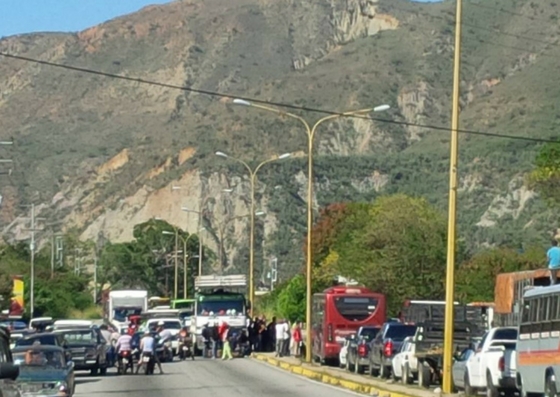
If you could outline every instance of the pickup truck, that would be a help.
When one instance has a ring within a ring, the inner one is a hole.
[[[415,335],[417,327],[414,325],[404,324],[396,322],[385,323],[374,339],[370,344],[370,349],[368,357],[369,361],[368,365],[370,376],[378,376],[382,378],[389,378],[392,371],[392,360],[395,354],[401,350],[401,346],[406,337]]]
[[[444,320],[438,320],[436,321],[426,321],[418,325],[418,330],[414,337],[415,349],[415,355],[418,361],[418,383],[420,387],[428,388],[432,384],[440,383],[442,379],[444,334]],[[459,353],[470,347],[481,338],[484,333],[475,323],[467,321],[459,321],[455,320],[453,326],[453,344],[452,348],[453,352]]]
[[[516,354],[515,349],[518,331],[515,327],[499,327],[490,329],[483,337],[481,341],[474,349],[471,347],[467,348],[455,362],[452,371],[454,384],[456,388],[464,390],[466,395],[473,395],[480,391],[485,391],[488,397],[498,397],[502,392],[507,395],[512,395],[517,392],[516,379]]]
[[[361,326],[357,332],[351,339],[348,346],[346,360],[346,369],[350,371],[354,371],[357,373],[362,374],[369,364],[368,354],[369,352],[369,348],[368,343],[375,338],[375,337],[382,327],[368,326]]]

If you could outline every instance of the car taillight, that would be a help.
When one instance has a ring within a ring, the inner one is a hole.
[[[500,358],[498,362],[498,367],[499,371],[503,372],[505,369],[505,359],[502,355]]]
[[[363,344],[358,346],[358,354],[363,357],[367,355],[367,349],[366,345]]]
[[[387,356],[387,357],[392,355],[393,347],[393,343],[390,339],[389,341],[385,342],[384,347],[384,355]]]
[[[331,342],[333,341],[333,331],[332,324],[328,324],[328,341]]]

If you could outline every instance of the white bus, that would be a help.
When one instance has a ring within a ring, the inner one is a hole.
[[[554,397],[560,389],[560,285],[544,287],[534,287],[523,294],[523,307],[519,329],[517,347],[517,381],[519,389],[522,390],[522,396],[526,396],[531,394],[550,397]]]

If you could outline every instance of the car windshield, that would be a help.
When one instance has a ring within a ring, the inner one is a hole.
[[[164,329],[181,329],[182,327],[181,322],[177,320],[178,321],[163,321],[164,325],[163,324]],[[155,321],[150,323],[149,324],[149,328],[153,328],[160,323],[158,322],[160,321]]]
[[[415,335],[417,327],[413,325],[393,325],[388,328],[385,337],[390,338],[398,341],[402,341],[407,337]]]
[[[96,339],[93,331],[89,330],[79,330],[75,331],[69,331],[64,333],[64,337],[70,346],[71,345],[87,343],[91,343],[97,340]]]
[[[376,336],[380,329],[381,328],[364,328],[366,329],[362,329],[361,336],[366,339],[372,340]]]
[[[37,342],[42,345],[58,345],[56,337],[52,335],[40,335],[42,336],[37,336],[18,339],[16,342],[16,346],[30,346],[36,343]]]
[[[13,354],[14,363],[15,363],[21,366],[38,367],[63,368],[65,361],[64,355],[59,351],[55,351],[32,349],[30,349],[24,352],[18,352]]]

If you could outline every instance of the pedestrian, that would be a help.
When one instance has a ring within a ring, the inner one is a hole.
[[[292,329],[292,339],[293,343],[292,348],[293,355],[296,357],[299,357],[301,352],[302,337],[301,328],[301,321],[296,321]]]
[[[276,352],[275,356],[278,357],[282,357],[282,353],[283,341],[282,342],[283,334],[283,327],[282,320],[280,320],[276,323],[275,328],[275,332],[276,346],[275,350]]]
[[[557,271],[560,270],[560,247],[558,247],[558,241],[554,239],[551,242],[552,247],[548,250],[547,255],[548,263],[548,267],[550,271],[550,280],[551,280],[550,284],[553,285],[557,284]]]
[[[284,319],[283,329],[283,333],[282,350],[284,356],[289,356],[290,354],[289,348],[290,344],[291,335],[290,330],[290,324],[288,320]]]
[[[233,358],[232,355],[230,343],[230,337],[229,333],[230,329],[229,325],[226,322],[225,327],[225,328],[222,334],[222,341],[223,345],[222,354],[222,360],[230,360]]]
[[[217,357],[217,353],[221,343],[219,334],[218,329],[214,324],[215,323],[211,323],[210,328],[211,341],[212,349],[212,359],[216,359]]]

